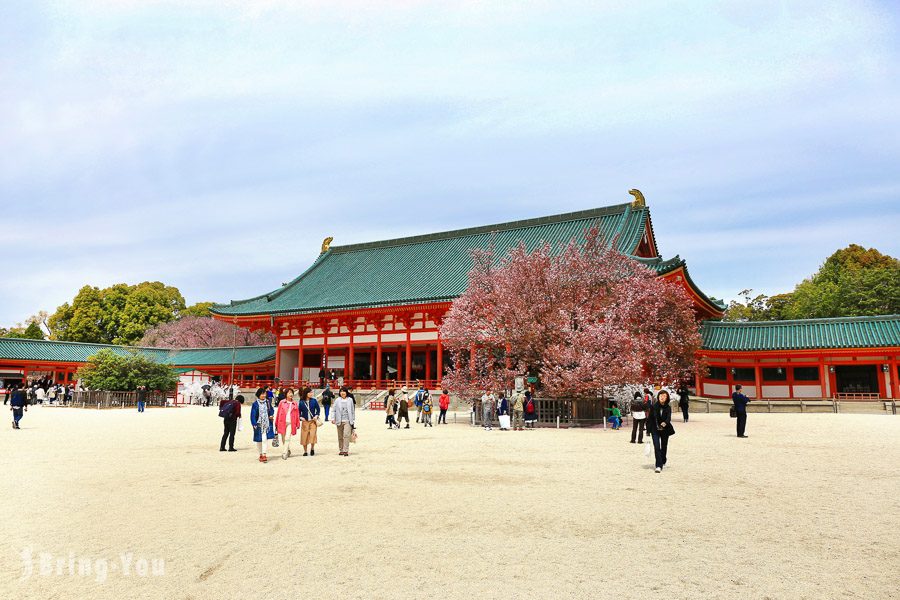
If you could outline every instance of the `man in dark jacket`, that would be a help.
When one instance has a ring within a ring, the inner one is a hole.
[[[27,400],[26,391],[21,388],[17,388],[12,394],[10,402],[10,408],[13,413],[13,422],[12,424],[14,429],[20,429],[19,422],[22,418],[25,411],[27,411]]]
[[[237,422],[241,415],[241,406],[244,401],[243,395],[239,395],[233,399],[224,399],[220,404],[220,414],[223,418],[224,431],[220,443],[220,451],[226,451],[226,439],[229,444],[228,452],[235,452],[234,444]]]
[[[746,438],[745,431],[747,416],[747,405],[751,400],[741,392],[742,386],[739,384],[735,386],[735,390],[732,395],[733,404],[735,408],[737,424],[737,437],[742,438]]]

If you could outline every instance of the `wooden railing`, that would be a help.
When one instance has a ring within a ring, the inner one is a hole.
[[[405,385],[411,393],[417,389],[420,382],[429,390],[439,390],[439,381],[434,379],[428,380],[402,380],[340,379],[328,380],[324,380],[333,390],[337,390],[343,385],[352,389],[365,390],[384,390],[390,388],[399,389]],[[321,382],[317,380],[310,381],[302,380],[273,379],[257,380],[240,380],[236,379],[234,383],[244,391],[270,385],[274,387],[283,386],[298,389],[308,386],[314,389],[322,389]]]
[[[137,392],[103,391],[92,390],[88,391],[75,391],[70,406],[80,408],[124,408],[137,406]],[[146,407],[165,407],[169,405],[168,398],[172,397],[171,393],[147,391],[145,399]]]

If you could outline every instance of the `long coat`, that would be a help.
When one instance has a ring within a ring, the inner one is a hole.
[[[257,426],[261,401],[257,400],[252,405],[250,418],[254,433],[253,440],[255,442],[262,442],[262,433],[260,427]],[[270,418],[266,435],[267,439],[275,439],[275,429],[271,420],[274,415],[274,409],[270,401],[264,401],[264,406],[266,407],[269,418]]]

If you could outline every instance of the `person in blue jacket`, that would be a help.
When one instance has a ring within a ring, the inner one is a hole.
[[[321,413],[320,405],[314,395],[313,390],[309,387],[305,387],[301,393],[301,399],[299,403],[299,408],[301,420],[301,444],[303,447],[303,456],[315,456],[315,446],[317,442],[317,420]]]
[[[22,418],[25,411],[27,411],[27,398],[25,390],[21,388],[17,388],[12,393],[10,403],[10,408],[13,413],[13,420],[12,425],[14,429],[20,429],[19,423]]]
[[[268,440],[275,439],[274,416],[275,410],[271,403],[266,397],[266,388],[259,387],[256,393],[256,400],[251,409],[251,415],[250,419],[253,427],[253,441],[256,442],[259,452],[259,462],[267,463],[267,450]]]
[[[742,438],[746,438],[745,432],[747,417],[747,404],[751,401],[748,397],[742,393],[742,385],[739,384],[735,386],[735,390],[732,395],[732,399],[735,409],[737,422],[736,426],[737,430],[737,437]]]

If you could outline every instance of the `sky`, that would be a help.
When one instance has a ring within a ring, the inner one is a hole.
[[[685,258],[694,281],[708,294],[730,300],[746,287],[768,295],[788,291],[839,248],[854,242],[900,256],[900,2],[855,0],[518,1],[500,2],[205,0],[82,0],[68,1],[8,0],[0,5],[0,221],[3,233],[0,326],[10,326],[43,309],[51,312],[83,287],[158,280],[179,287],[188,303],[246,298],[270,291],[300,274],[315,258],[326,235],[340,245],[514,220],[628,202],[628,189],[639,188],[648,201],[660,252]]]

